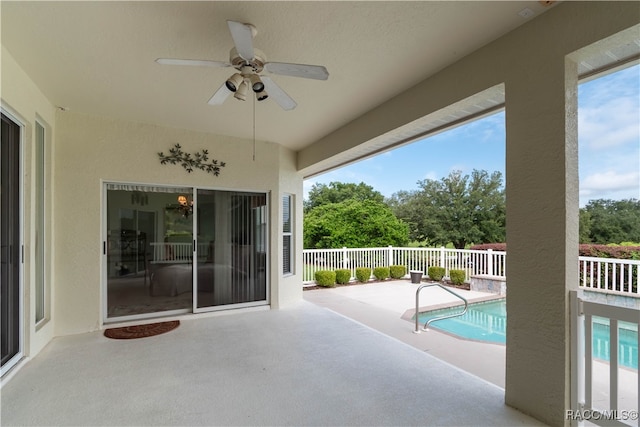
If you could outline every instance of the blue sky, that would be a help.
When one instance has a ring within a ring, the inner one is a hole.
[[[579,88],[579,151],[580,205],[584,206],[590,199],[640,199],[640,64],[582,84]],[[418,190],[417,182],[424,179],[440,179],[454,170],[460,170],[465,174],[470,174],[473,169],[502,172],[504,181],[505,165],[505,140],[504,111],[391,151],[315,177],[305,181],[305,195],[315,183],[327,184],[334,181],[359,183],[363,181],[387,197],[400,190]]]

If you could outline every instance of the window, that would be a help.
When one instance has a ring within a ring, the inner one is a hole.
[[[35,210],[36,214],[35,231],[35,318],[36,324],[43,321],[47,318],[48,314],[46,287],[46,268],[45,245],[47,245],[45,223],[45,196],[46,176],[45,155],[46,151],[45,138],[45,127],[37,121],[35,123],[35,161],[36,165],[35,176]]]
[[[283,274],[293,274],[293,236],[292,229],[293,231],[292,218],[292,207],[293,195],[284,195],[282,200],[283,222]]]

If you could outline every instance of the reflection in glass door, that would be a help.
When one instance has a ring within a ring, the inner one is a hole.
[[[153,315],[153,313],[191,310],[193,303],[193,270],[192,266],[193,244],[193,213],[191,189],[121,184],[107,184],[107,222],[106,226],[107,288],[106,308],[107,318],[121,320],[129,316]]]
[[[256,193],[210,190],[197,190],[197,281],[196,310],[231,304],[248,304],[256,302],[266,302],[267,298],[266,275],[267,255],[267,199],[265,193]]]

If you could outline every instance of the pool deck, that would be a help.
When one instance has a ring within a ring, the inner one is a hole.
[[[505,345],[485,343],[461,339],[432,329],[426,332],[414,333],[415,324],[411,319],[415,311],[415,297],[419,284],[412,284],[408,279],[343,286],[334,288],[307,290],[302,293],[304,299],[317,305],[324,307],[421,350],[502,388],[505,388]],[[445,291],[436,287],[427,287],[420,292],[420,311],[427,309],[434,309],[461,303],[459,299]],[[454,291],[464,297],[470,302],[477,302],[498,297],[491,294],[455,289]]]
[[[432,329],[426,332],[414,333],[415,325],[411,318],[415,312],[415,294],[420,285],[411,283],[408,279],[364,284],[356,284],[332,288],[308,290],[303,292],[303,299],[319,306],[324,307],[425,352],[445,362],[504,389],[505,383],[506,345],[466,340]],[[619,378],[619,403],[621,408],[637,411],[638,379],[637,371],[620,367]],[[597,407],[608,407],[609,395],[609,363],[593,361],[593,401]],[[421,290],[419,311],[436,309],[461,303],[459,299],[437,287],[431,287]],[[471,302],[479,302],[497,298],[497,295],[455,289],[454,291]]]

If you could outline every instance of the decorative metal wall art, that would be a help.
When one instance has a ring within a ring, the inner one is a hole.
[[[170,164],[174,165],[179,164],[189,173],[196,169],[202,170],[211,173],[215,176],[219,176],[220,172],[220,168],[225,167],[226,163],[212,158],[209,163],[209,155],[208,150],[204,149],[193,154],[183,152],[180,144],[175,144],[175,146],[169,150],[169,154],[165,155],[162,151],[158,153],[161,164]]]

